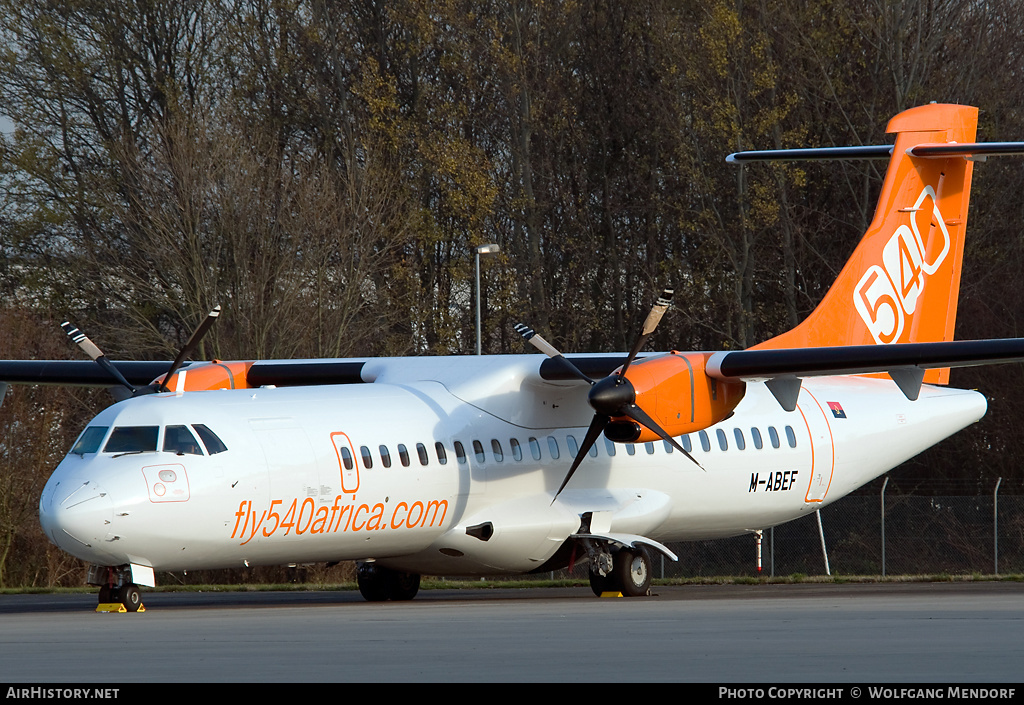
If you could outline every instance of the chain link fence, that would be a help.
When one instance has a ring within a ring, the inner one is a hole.
[[[763,531],[761,550],[763,568],[758,573],[756,540],[753,534],[725,539],[668,544],[678,556],[678,562],[654,555],[654,578],[825,576],[1003,575],[1024,573],[1024,495],[999,494],[997,488],[987,495],[931,496],[899,494],[890,492],[849,496],[807,516]],[[587,579],[587,565],[577,565],[570,574],[566,569],[536,577]]]

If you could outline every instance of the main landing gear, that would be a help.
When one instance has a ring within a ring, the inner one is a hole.
[[[595,595],[600,596],[605,593],[620,593],[626,597],[649,596],[651,583],[652,569],[650,554],[642,547],[635,548],[621,548],[613,554],[604,550],[591,560],[590,585]]]
[[[373,563],[367,562],[359,565],[357,571],[357,583],[360,592],[365,599],[372,602],[377,602],[391,600],[400,601],[411,600],[417,595],[420,584],[420,575],[392,570]]]

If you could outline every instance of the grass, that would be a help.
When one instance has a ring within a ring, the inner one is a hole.
[[[763,577],[741,576],[716,576],[681,578],[655,579],[652,584],[660,586],[715,585],[821,584],[830,584],[936,582],[1024,582],[1024,574],[983,575],[978,573],[959,575],[943,573],[931,575],[871,576],[854,575],[812,576],[797,573],[786,576]],[[448,579],[426,578],[421,585],[421,590],[446,589],[509,589],[590,587],[586,579],[535,580],[495,579]],[[265,592],[288,591],[357,591],[356,582],[338,583],[281,583],[226,585],[165,585],[145,590],[154,592]],[[70,594],[95,592],[95,587],[84,586],[72,588],[46,588],[42,587],[0,588],[0,594]]]

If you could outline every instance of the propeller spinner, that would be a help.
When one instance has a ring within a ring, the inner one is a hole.
[[[636,403],[636,391],[626,372],[648,339],[653,334],[665,313],[671,305],[674,290],[666,289],[653,306],[644,323],[643,327],[624,364],[619,370],[600,380],[595,381],[581,371],[554,347],[534,331],[523,324],[516,324],[515,329],[525,340],[557,362],[577,377],[588,382],[591,386],[587,400],[596,412],[573,462],[552,501],[556,500],[596,441],[614,419],[627,418],[649,429],[681,452],[699,467],[703,468],[691,455]]]

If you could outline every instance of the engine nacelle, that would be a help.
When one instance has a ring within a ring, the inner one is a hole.
[[[728,417],[745,395],[745,382],[725,382],[711,378],[704,372],[710,353],[681,353],[674,351],[668,354],[636,361],[627,370],[626,377],[635,389],[637,406],[641,408],[672,437],[702,430]],[[605,430],[605,435],[611,440],[618,442],[651,442],[660,438],[656,433],[625,417],[612,418]]]
[[[180,370],[170,377],[166,385],[169,391],[195,391],[225,389],[237,389],[248,388],[247,373],[253,362],[222,362],[217,360],[210,362],[194,363]],[[155,379],[154,383],[159,382],[162,377]]]

